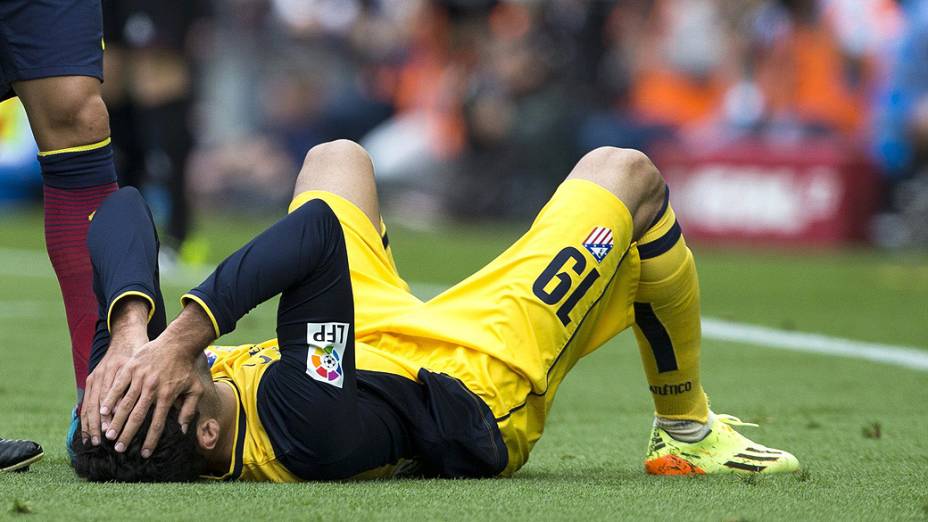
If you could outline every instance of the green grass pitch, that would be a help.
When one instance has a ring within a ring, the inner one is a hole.
[[[706,340],[703,349],[704,380],[715,410],[761,424],[743,431],[760,442],[795,452],[806,469],[798,475],[766,477],[653,478],[642,473],[642,462],[652,410],[632,334],[625,333],[579,364],[560,391],[545,434],[525,467],[514,478],[487,480],[412,480],[274,485],[237,483],[174,485],[83,484],[67,466],[63,443],[73,399],[73,382],[64,315],[56,284],[42,250],[41,217],[35,211],[0,216],[0,436],[41,440],[47,457],[26,474],[0,474],[0,519],[225,520],[831,520],[928,520],[928,373],[863,361]],[[928,347],[928,255],[892,255],[874,252],[777,254],[770,251],[730,252],[696,246],[706,316],[875,342]],[[440,233],[390,229],[399,269],[409,281],[450,284],[482,266],[517,236],[518,228],[465,227]],[[266,219],[205,219],[199,234],[209,242],[213,260],[229,252],[266,223]],[[273,305],[260,308],[240,323],[240,331],[222,340],[227,343],[262,340],[273,335]],[[192,283],[174,280],[164,288],[174,313],[176,297]]]

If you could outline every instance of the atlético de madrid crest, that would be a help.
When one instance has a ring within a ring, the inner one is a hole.
[[[583,246],[593,255],[597,262],[601,263],[611,250],[614,244],[614,239],[611,229],[599,226],[594,228],[583,242]]]

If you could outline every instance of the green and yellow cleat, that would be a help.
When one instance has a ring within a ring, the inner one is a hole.
[[[703,440],[693,443],[681,442],[673,438],[664,430],[656,426],[652,430],[651,439],[644,465],[646,473],[656,475],[692,475],[734,473],[750,474],[757,473],[767,474],[799,471],[800,466],[796,457],[787,452],[766,447],[750,440],[734,430],[732,426],[756,426],[729,415],[715,414],[709,433]]]

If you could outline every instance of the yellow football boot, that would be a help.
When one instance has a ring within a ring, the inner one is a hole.
[[[681,442],[671,437],[664,429],[654,426],[644,465],[646,473],[657,475],[691,475],[733,473],[751,474],[756,473],[768,474],[799,471],[800,466],[796,457],[787,452],[766,447],[750,440],[734,430],[731,426],[757,426],[756,424],[746,423],[735,417],[723,414],[715,414],[711,420],[710,433],[700,441],[692,443]]]

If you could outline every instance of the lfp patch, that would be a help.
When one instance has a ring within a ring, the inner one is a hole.
[[[308,352],[306,373],[315,380],[341,388],[343,384],[344,374],[342,362],[347,343],[350,324],[332,322],[328,323],[307,323],[307,334]]]
[[[601,263],[612,249],[614,244],[614,239],[611,229],[604,227],[595,227],[583,242],[583,246],[591,253],[598,263]]]

